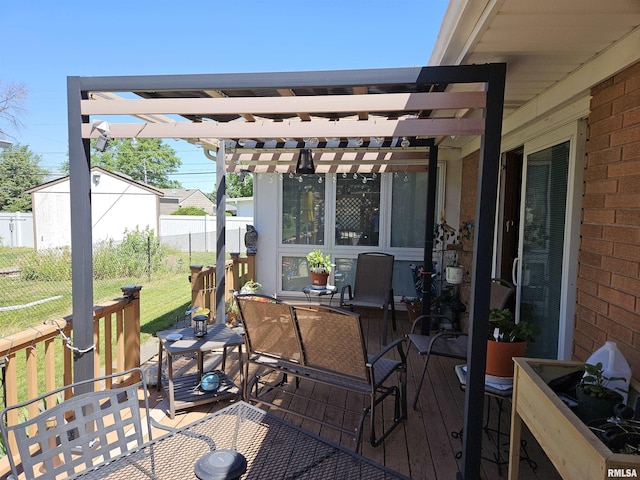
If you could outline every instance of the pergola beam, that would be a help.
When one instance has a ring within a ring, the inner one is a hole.
[[[93,99],[80,102],[83,115],[130,115],[151,114],[208,115],[263,115],[272,114],[329,113],[347,112],[355,115],[361,112],[412,111],[444,109],[473,109],[484,108],[486,101],[486,92],[435,92],[431,93],[398,93],[367,95],[333,95],[311,96],[197,98],[175,98],[100,100],[98,95]],[[307,122],[308,117],[301,119]]]
[[[309,122],[292,121],[276,122],[205,122],[197,123],[181,122],[157,124],[153,123],[111,124],[109,136],[114,138],[279,138],[332,137],[399,137],[457,135],[481,135],[484,130],[484,118],[469,118],[421,119],[411,118],[398,120],[337,121],[320,120]],[[82,138],[97,138],[100,133],[90,124],[84,123],[82,127]]]

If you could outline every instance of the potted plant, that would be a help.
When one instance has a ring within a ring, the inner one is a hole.
[[[464,275],[464,266],[457,262],[457,255],[450,264],[446,268],[446,279],[447,283],[454,285],[458,285],[463,283]]]
[[[487,351],[486,374],[498,377],[513,377],[513,357],[521,357],[525,354],[527,342],[533,342],[539,331],[538,325],[525,321],[515,323],[512,312],[507,309],[491,309],[489,317],[489,336],[487,344]]]
[[[418,316],[422,315],[423,308],[422,305],[422,299],[419,297],[409,297],[403,296],[401,300],[405,305],[407,310],[408,317],[410,322],[413,323]]]
[[[604,374],[604,368],[602,362],[594,364],[585,364],[585,373],[576,387],[577,414],[580,419],[587,423],[593,420],[607,418],[613,414],[613,410],[616,405],[623,402],[623,397],[620,392],[627,392],[622,388],[609,388],[610,382],[624,380],[626,384],[626,379],[622,377],[609,377]]]
[[[327,284],[327,280],[333,266],[331,262],[330,255],[324,255],[319,249],[315,249],[306,255],[307,265],[310,272],[311,284],[314,288],[325,288]]]
[[[230,298],[225,301],[225,309],[227,317],[227,325],[233,327],[239,325],[239,312],[235,298],[237,294],[247,294],[258,293],[262,287],[260,283],[253,280],[249,280],[241,287],[240,292],[234,291]]]
[[[242,286],[240,290],[240,294],[245,294],[258,293],[262,286],[260,283],[253,280],[249,280]]]

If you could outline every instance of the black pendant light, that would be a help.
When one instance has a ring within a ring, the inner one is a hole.
[[[311,149],[304,148],[300,150],[300,151],[296,167],[296,174],[315,174],[315,167],[313,161],[312,153]]]

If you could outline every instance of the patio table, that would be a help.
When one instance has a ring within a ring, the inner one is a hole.
[[[159,373],[157,387],[159,392],[162,387],[162,380],[163,351],[168,355],[167,366],[168,383],[166,387],[169,398],[169,416],[174,419],[175,411],[227,398],[240,396],[241,391],[224,373],[226,363],[227,347],[238,348],[239,366],[240,375],[243,375],[242,354],[243,337],[222,323],[209,326],[206,336],[196,337],[192,327],[160,331],[156,333],[159,340],[158,369]],[[214,370],[220,379],[220,387],[215,391],[208,392],[199,388],[200,380],[203,374],[203,354],[214,350],[222,350],[222,370]],[[198,372],[174,378],[173,369],[174,357],[191,353],[197,353]],[[171,340],[171,335],[179,335],[179,340]]]
[[[237,451],[247,459],[247,469],[242,479],[266,478],[327,479],[404,479],[408,478],[353,452],[287,422],[245,402],[241,401],[154,441],[144,448],[78,477],[85,479],[122,479],[133,480],[150,478],[167,480],[197,478],[194,472],[194,466],[201,457],[215,449],[228,449]]]
[[[326,285],[325,287],[319,288],[312,285],[308,285],[303,288],[303,292],[306,296],[308,301],[311,301],[311,296],[325,296],[330,295],[329,305],[331,304],[334,296],[337,292],[337,287],[335,286]]]
[[[513,393],[513,381],[500,383],[490,381],[492,376],[488,376],[485,382],[485,391],[487,411],[483,429],[489,439],[495,448],[492,457],[482,456],[482,458],[491,462],[497,465],[499,474],[502,475],[502,465],[508,465],[509,461],[507,457],[502,451],[502,447],[509,444],[509,432],[502,432],[502,423],[503,401],[507,400],[511,401]],[[528,463],[531,468],[535,471],[537,467],[536,463],[529,455],[527,449],[526,440],[521,440],[521,458]],[[467,370],[466,365],[458,365],[454,367],[462,390],[466,389],[466,378]],[[495,399],[497,403],[498,417],[494,428],[490,427],[490,416],[491,408],[489,404],[491,397]],[[462,431],[452,433],[452,437],[462,439]],[[506,443],[503,443],[502,437],[506,437]]]

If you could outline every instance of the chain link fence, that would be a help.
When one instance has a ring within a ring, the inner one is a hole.
[[[125,231],[124,240],[117,242],[110,239],[93,245],[93,276],[94,304],[114,298],[125,285],[148,285],[168,279],[179,279],[184,290],[186,298],[191,294],[187,282],[190,264],[214,265],[215,259],[216,231],[208,231],[180,233],[176,231],[171,235],[157,237],[152,230]],[[7,336],[46,321],[60,318],[72,313],[71,262],[71,248],[63,247],[37,251],[32,248],[9,245],[0,236],[0,335]],[[246,218],[234,223],[227,222],[232,228],[226,228],[227,253],[242,252],[244,248],[243,240]]]

